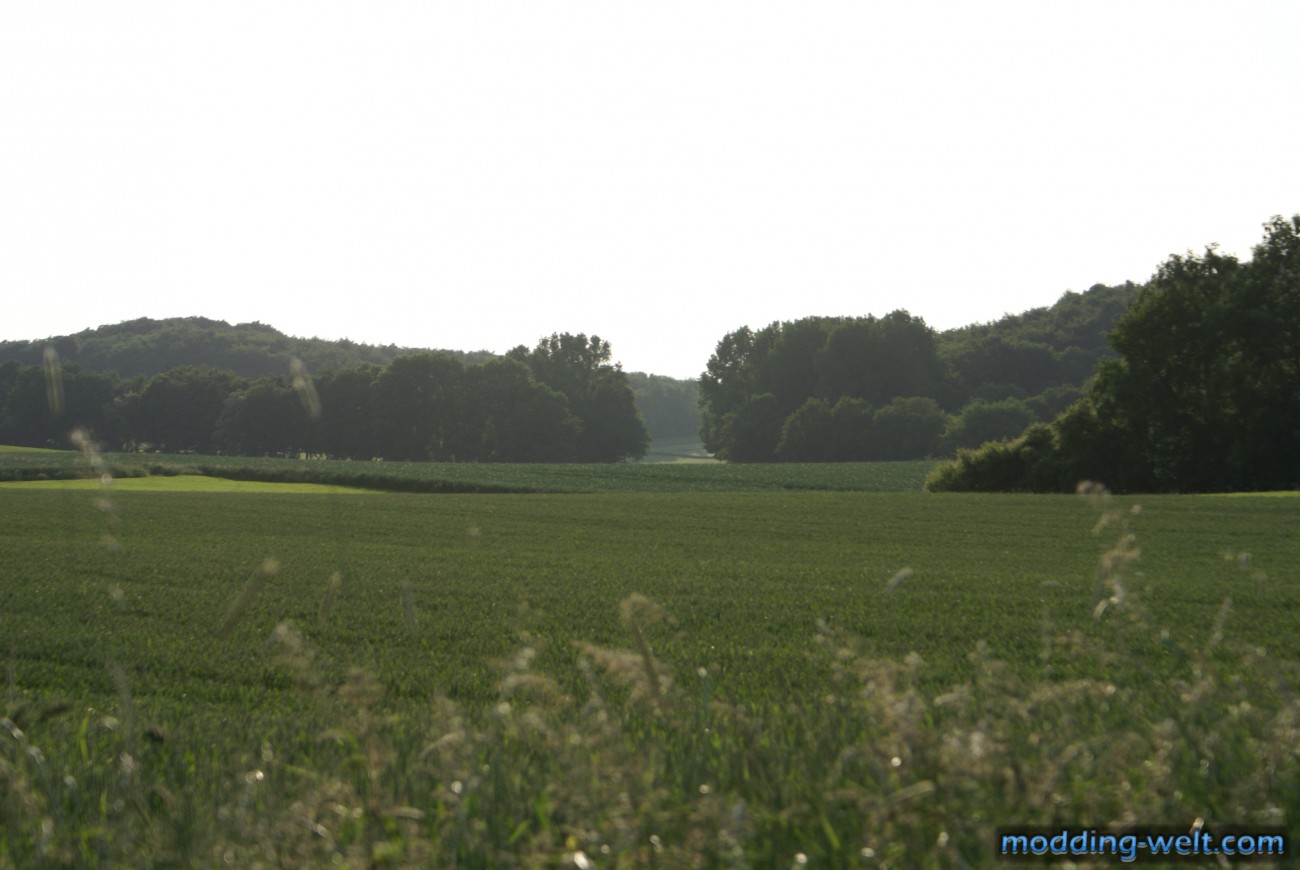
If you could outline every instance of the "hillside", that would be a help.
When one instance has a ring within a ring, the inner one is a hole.
[[[879,316],[814,316],[791,321],[777,321],[757,329],[744,325],[721,338],[700,380],[701,438],[706,450],[728,461],[861,461],[918,459],[1014,437],[1035,421],[1047,421],[1081,398],[1099,363],[1111,355],[1108,335],[1140,290],[1135,284],[1112,287],[1096,285],[1085,293],[1066,293],[1054,305],[939,334],[921,318],[901,309]]]
[[[291,358],[297,357],[312,371],[349,369],[365,363],[386,365],[398,356],[425,350],[360,344],[345,339],[336,341],[288,336],[273,327],[259,322],[236,324],[200,317],[157,319],[144,318],[88,329],[72,335],[28,341],[0,342],[0,363],[12,360],[29,365],[42,364],[44,347],[55,347],[63,364],[74,364],[91,371],[115,372],[124,378],[156,375],[182,365],[206,366],[250,379],[287,374]],[[441,351],[466,363],[478,363],[494,356],[487,352]]]
[[[964,394],[990,400],[1031,397],[1053,386],[1082,385],[1095,371],[1100,361],[1114,356],[1107,337],[1138,294],[1142,287],[1131,282],[1117,286],[1095,285],[1083,293],[1067,292],[1053,305],[1007,315],[996,321],[948,330],[938,334],[938,350]]]
[[[70,335],[37,340],[0,342],[0,366],[11,361],[26,366],[42,366],[46,347],[54,347],[62,365],[97,373],[115,373],[120,379],[151,378],[183,366],[207,367],[251,381],[266,377],[284,377],[289,372],[291,359],[299,358],[311,373],[347,371],[366,364],[385,367],[397,358],[426,352],[430,349],[360,344],[351,341],[293,337],[261,322],[236,324],[200,317],[161,319],[143,318],[86,330]],[[629,382],[650,434],[657,440],[694,439],[699,427],[695,383],[656,375],[630,373]],[[499,357],[490,352],[439,349],[435,352],[452,357],[468,367]],[[4,388],[0,383],[0,410],[5,406]]]

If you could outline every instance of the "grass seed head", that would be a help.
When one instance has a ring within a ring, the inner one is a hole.
[[[48,405],[52,414],[55,418],[62,416],[64,409],[64,389],[59,354],[55,348],[48,346],[43,350],[43,361]]]
[[[297,394],[304,410],[310,420],[314,422],[320,420],[322,411],[319,397],[312,378],[305,364],[297,356],[290,359],[290,367],[293,388]]]

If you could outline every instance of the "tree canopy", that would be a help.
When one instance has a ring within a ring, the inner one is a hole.
[[[1065,293],[1055,305],[940,333],[903,309],[878,317],[816,317],[773,323],[756,331],[743,325],[721,338],[700,379],[701,440],[717,456],[736,461],[832,461],[949,455],[982,436],[1004,440],[1019,435],[1030,423],[1049,420],[1081,395],[1098,362],[1113,356],[1105,336],[1140,289],[1134,284],[1113,287],[1095,285],[1084,293]]]
[[[85,429],[107,449],[287,456],[312,455],[354,459],[547,462],[552,461],[610,462],[643,456],[649,438],[624,374],[612,362],[609,343],[593,336],[557,334],[514,356],[470,366],[447,354],[423,353],[400,355],[385,366],[362,364],[348,369],[323,371],[313,382],[300,364],[279,374],[250,381],[228,371],[189,365],[130,380],[60,364],[55,351],[41,367],[9,361],[0,366],[0,442],[33,446],[66,446],[72,428]],[[59,387],[56,403],[51,384]]]
[[[377,373],[401,356],[434,353],[456,360],[470,370],[500,356],[486,351],[436,350],[362,344],[345,339],[295,338],[260,322],[234,324],[202,317],[160,319],[141,318],[42,340],[0,342],[0,364],[10,361],[27,366],[42,366],[46,348],[55,350],[66,371],[151,378],[186,365],[227,372],[249,381],[285,377],[292,360],[299,359],[308,370],[322,375],[367,370]],[[696,435],[699,425],[695,383],[656,375],[634,374],[628,376],[636,405],[652,435],[660,439]],[[353,439],[355,443],[329,445],[331,455],[377,455],[372,448]],[[357,407],[354,395],[344,400],[354,413]],[[362,428],[353,420],[346,430],[358,434]],[[360,387],[354,377],[350,385],[354,391]],[[336,404],[332,417],[340,413]]]
[[[617,364],[613,363],[610,343],[594,335],[558,333],[540,340],[532,351],[521,345],[510,351],[508,356],[525,364],[538,382],[564,396],[570,411],[580,424],[576,447],[576,459],[580,462],[609,462],[643,457],[649,447],[649,435],[626,375]]]
[[[1119,358],[1103,362],[1087,396],[1047,425],[1032,429],[1015,442],[963,453],[931,482],[934,489],[1071,489],[1082,479],[1100,480],[1116,491],[1210,491],[1300,488],[1300,217],[1276,217],[1265,224],[1265,236],[1246,263],[1210,247],[1202,254],[1173,255],[1161,266],[1117,324],[1111,340]]]

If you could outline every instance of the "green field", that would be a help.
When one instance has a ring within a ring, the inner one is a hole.
[[[324,484],[302,483],[277,483],[186,474],[187,475],[130,477],[113,479],[106,485],[101,480],[89,478],[77,478],[15,481],[0,482],[0,491],[49,490],[105,494],[105,485],[112,494],[131,492],[203,492],[285,494],[355,494],[383,492],[378,490]]]
[[[321,483],[405,491],[436,492],[716,492],[814,490],[885,492],[920,491],[935,461],[733,465],[712,461],[696,461],[596,464],[547,464],[370,462],[210,456],[113,453],[95,456],[94,461],[116,478],[192,474],[270,482]],[[100,477],[98,470],[78,451],[7,454],[0,463],[0,481]]]
[[[1023,824],[1190,824],[1293,826],[1300,815],[1296,680],[1300,651],[1300,499],[1196,496],[1092,501],[1083,497],[927,495],[914,490],[914,469],[847,467],[683,465],[605,467],[424,467],[405,474],[486,486],[624,491],[518,494],[240,490],[200,477],[0,486],[0,653],[6,658],[8,731],[0,730],[0,781],[5,781],[0,867],[52,863],[212,866],[347,864],[351,866],[789,866],[804,856],[810,866],[978,866],[992,863],[995,828]],[[252,478],[272,466],[242,460]]]
[[[648,462],[699,462],[714,463],[718,461],[705,451],[703,444],[698,437],[683,437],[667,439],[657,439],[652,442],[649,450],[642,461]]]

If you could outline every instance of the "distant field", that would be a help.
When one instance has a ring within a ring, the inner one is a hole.
[[[321,484],[299,483],[274,483],[238,480],[187,474],[172,476],[156,476],[112,479],[108,485],[113,493],[134,492],[195,492],[309,494],[357,494],[379,491]],[[0,481],[0,490],[65,490],[81,492],[103,492],[105,484],[98,479],[78,478],[72,479]]]
[[[195,474],[232,479],[346,485],[367,488],[438,492],[719,492],[797,490],[884,492],[920,492],[934,461],[851,463],[767,464],[730,464],[711,461],[654,462],[611,464],[521,464],[370,462],[209,456],[109,453],[100,458],[115,478]],[[8,453],[0,456],[0,481],[97,476],[88,459],[75,451],[50,453]]]
[[[643,461],[648,462],[718,462],[712,456],[705,451],[702,442],[697,438],[680,438],[678,439],[659,439],[652,442],[650,449]]]

